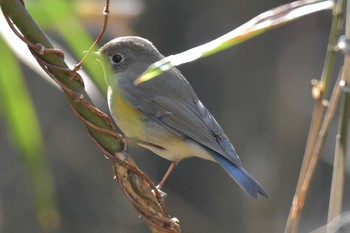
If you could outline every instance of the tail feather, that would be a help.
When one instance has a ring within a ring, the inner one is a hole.
[[[268,198],[269,196],[268,194],[255,178],[254,178],[241,166],[238,167],[218,153],[212,153],[212,154],[214,158],[218,163],[230,176],[232,178],[236,181],[237,184],[251,196],[257,199],[258,193],[262,195],[263,196]]]

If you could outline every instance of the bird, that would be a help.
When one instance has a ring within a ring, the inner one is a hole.
[[[171,165],[158,186],[160,189],[173,169],[181,160],[192,157],[197,157],[214,162],[220,165],[237,184],[252,197],[257,199],[258,195],[269,197],[268,193],[259,183],[243,166],[241,161],[229,139],[215,119],[199,99],[191,85],[177,68],[166,71],[155,78],[137,85],[133,82],[152,64],[160,60],[164,57],[149,40],[135,36],[125,36],[116,38],[106,43],[96,52],[101,62],[107,87],[107,97],[108,105],[112,118],[127,138],[135,142],[140,146],[149,150],[163,158],[171,161]]]

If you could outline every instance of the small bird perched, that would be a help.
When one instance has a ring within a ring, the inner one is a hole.
[[[137,144],[172,162],[167,173],[158,186],[162,186],[169,173],[180,160],[194,156],[216,162],[238,183],[240,187],[253,197],[257,199],[258,193],[268,198],[267,192],[263,188],[244,168],[234,148],[220,126],[199,99],[191,86],[179,70],[175,68],[162,74],[156,78],[135,86],[134,81],[153,63],[158,61],[164,57],[149,41],[140,37],[129,36],[117,38],[105,44],[97,53],[103,58],[103,66],[108,89],[108,103],[111,114],[115,122],[128,138],[136,140]]]

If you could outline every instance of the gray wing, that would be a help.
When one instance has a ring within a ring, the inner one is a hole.
[[[156,78],[137,86],[133,85],[131,80],[120,78],[118,83],[123,95],[129,103],[154,120],[178,135],[185,138],[190,138],[210,149],[220,154],[237,166],[241,165],[240,160],[228,138],[214,118],[200,101],[187,81],[178,70],[173,70]]]

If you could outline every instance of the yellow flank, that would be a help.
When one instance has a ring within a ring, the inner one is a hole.
[[[159,124],[155,122],[146,119],[147,117],[141,112],[128,103],[121,94],[118,87],[116,86],[113,88],[109,87],[108,90],[109,106],[112,115],[117,125],[124,133],[127,137],[151,143],[162,147],[163,149],[139,142],[139,145],[152,151],[162,157],[171,161],[179,161],[182,159],[194,156],[200,157],[204,159],[213,160],[213,159],[204,148],[194,141],[181,138]]]
[[[143,122],[141,121],[142,113],[129,104],[121,94],[118,88],[119,87],[115,87],[113,91],[111,87],[108,87],[109,108],[112,109],[111,113],[115,121],[118,126],[128,137],[135,138],[140,138],[140,135],[145,135],[143,128]]]

